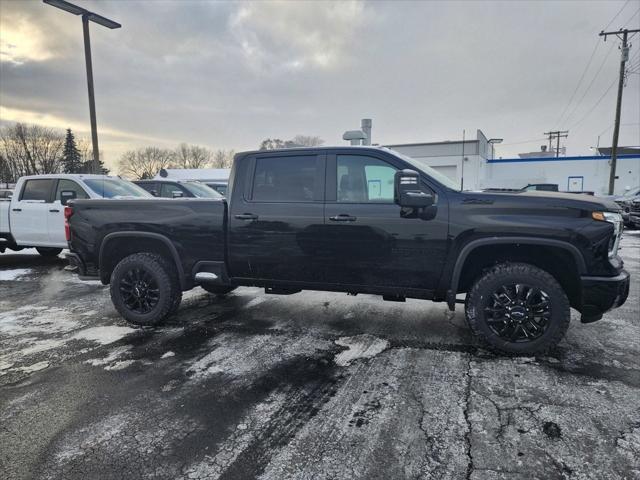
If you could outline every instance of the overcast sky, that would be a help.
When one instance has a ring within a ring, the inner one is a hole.
[[[608,29],[640,28],[640,0],[621,1],[399,2],[314,2],[98,1],[75,0],[77,4],[120,22],[123,28],[112,30],[93,24],[91,33],[100,147],[112,167],[124,150],[149,145],[172,147],[183,141],[215,148],[254,149],[266,137],[290,138],[297,134],[318,135],[329,144],[345,144],[341,137],[345,130],[358,128],[361,117],[373,118],[373,142],[385,144],[461,139],[463,128],[472,138],[480,128],[487,136],[505,138],[497,153],[505,157],[539,149],[546,130],[569,129],[568,154],[589,154],[601,133],[600,145],[610,146],[620,57],[615,37],[605,43],[596,35],[613,20]],[[80,18],[34,0],[0,0],[0,120],[4,123],[20,121],[76,130],[78,136],[89,136],[88,104]],[[630,74],[623,98],[621,144],[640,145],[640,74]],[[638,73],[640,38],[636,36],[629,56]],[[566,108],[595,47],[594,57],[570,106]]]

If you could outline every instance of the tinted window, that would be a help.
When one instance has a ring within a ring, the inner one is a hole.
[[[52,179],[37,179],[35,180],[28,180],[25,182],[25,186],[22,193],[21,200],[37,200],[49,202],[51,190],[54,180]]]
[[[107,178],[99,179],[85,179],[84,182],[88,187],[98,195],[104,198],[140,197],[145,198],[151,197],[151,195],[143,189],[132,183],[118,178]]]
[[[62,191],[72,191],[76,192],[76,198],[80,199],[84,199],[89,198],[83,188],[79,186],[76,182],[66,179],[59,179],[55,195],[54,200],[60,200],[60,195]]]
[[[137,183],[139,182],[134,182],[134,183],[148,192],[151,193],[154,191],[156,192],[156,195],[158,195],[158,187],[156,183],[152,182],[143,182]]]
[[[162,183],[160,190],[160,196],[166,198],[174,198],[174,192],[181,194],[185,197],[188,196],[181,187],[175,184],[171,183]]]
[[[393,203],[394,197],[394,177],[396,168],[381,160],[372,157],[352,155],[337,155],[337,202],[349,202],[364,203],[368,202]]]
[[[227,192],[227,185],[213,184],[207,184],[208,186],[216,191],[222,196],[226,196]]]
[[[223,198],[217,191],[202,183],[198,182],[183,182],[183,187],[190,191],[190,193],[196,197],[201,198]]]
[[[275,202],[310,202],[314,200],[317,171],[315,154],[307,156],[296,156],[261,158],[257,159],[253,187],[253,193],[252,197],[254,201]]]

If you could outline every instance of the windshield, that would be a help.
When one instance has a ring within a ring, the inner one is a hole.
[[[420,161],[402,154],[394,150],[388,149],[394,154],[408,163],[418,170],[423,172],[441,184],[451,189],[459,191],[461,190],[460,185],[455,181],[431,167]]]
[[[94,179],[84,179],[84,183],[96,194],[104,198],[140,197],[145,198],[152,196],[143,189],[132,183],[118,178],[106,178],[102,179],[96,178]]]
[[[637,187],[633,188],[623,194],[624,197],[632,197],[637,195],[640,194],[640,187]]]
[[[199,198],[222,198],[222,196],[216,191],[204,184],[197,182],[183,182],[183,186],[184,184],[192,194]]]

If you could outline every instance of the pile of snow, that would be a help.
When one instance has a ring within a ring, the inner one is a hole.
[[[11,269],[7,270],[0,270],[0,281],[12,281],[17,279],[28,274],[33,270],[30,269]]]

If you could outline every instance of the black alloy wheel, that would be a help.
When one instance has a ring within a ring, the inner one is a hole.
[[[549,295],[539,288],[526,284],[510,284],[501,286],[488,297],[484,309],[486,321],[492,331],[499,337],[510,342],[520,343],[533,341],[541,337],[548,328],[552,312]]]
[[[138,314],[146,314],[153,310],[158,303],[160,295],[160,291],[157,282],[152,274],[142,267],[133,267],[125,273],[120,281],[119,288],[126,308]]]

